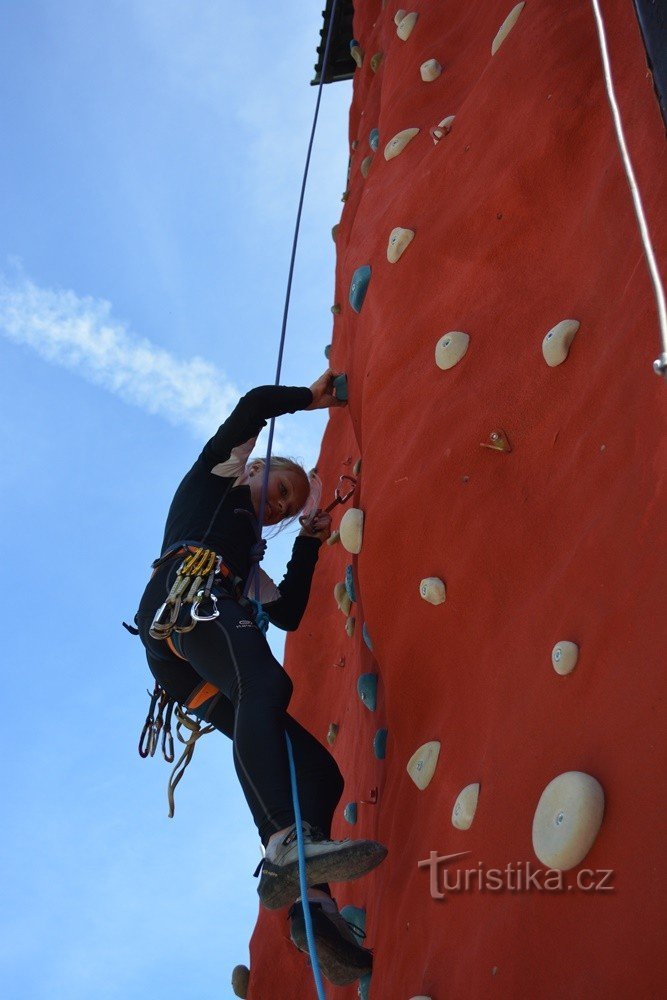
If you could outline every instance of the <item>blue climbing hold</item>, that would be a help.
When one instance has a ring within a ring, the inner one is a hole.
[[[357,687],[358,693],[364,705],[371,711],[376,710],[378,675],[371,673],[367,673],[362,675],[358,678]]]
[[[329,360],[331,354],[332,346],[333,345],[329,344],[325,346],[324,350],[324,354],[326,359]]]
[[[355,270],[350,286],[349,295],[349,302],[355,312],[359,313],[361,309],[367,291],[371,276],[371,269],[370,265],[363,265]]]
[[[358,994],[359,1000],[370,1000],[370,991],[371,975],[370,973],[360,978],[358,986]]]
[[[374,738],[373,747],[376,758],[381,759],[385,759],[386,755],[387,728],[380,728],[376,733]]]
[[[365,643],[368,648],[372,651],[373,647],[367,627],[365,623],[363,623],[362,628],[362,636]]]
[[[356,824],[357,820],[357,806],[356,802],[351,802],[346,805],[343,815],[345,820],[352,825]]]
[[[369,143],[370,147],[373,151],[377,151],[379,144],[380,134],[378,128],[374,128],[370,131],[369,138]]]
[[[346,567],[345,576],[345,588],[349,598],[352,603],[356,603],[356,594],[354,585],[353,568],[351,564]]]
[[[365,909],[351,905],[347,905],[341,908],[340,913],[344,920],[356,927],[362,934],[365,934],[366,922],[366,913]]]
[[[337,399],[347,401],[348,399],[348,386],[346,374],[342,373],[334,378],[333,382],[334,392]]]

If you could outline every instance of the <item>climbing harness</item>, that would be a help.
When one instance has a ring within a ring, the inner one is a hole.
[[[342,475],[339,480],[334,492],[334,500],[324,509],[323,513],[330,513],[337,505],[346,503],[353,495],[357,484],[357,480],[350,476]],[[299,517],[299,522],[305,527],[309,527],[313,522],[318,513],[317,511],[311,515]],[[346,482],[352,485],[346,487]]]
[[[174,582],[165,601],[156,612],[148,633],[155,639],[168,639],[173,632],[184,633],[191,631],[199,621],[211,621],[218,617],[217,598],[213,589],[217,577],[233,579],[231,571],[224,563],[221,556],[208,548],[187,546],[166,554],[152,564],[155,571],[167,558],[171,558],[183,551],[188,552],[178,568]]]

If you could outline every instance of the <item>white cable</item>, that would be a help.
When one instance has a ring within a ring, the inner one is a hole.
[[[619,109],[615,97],[604,26],[598,0],[591,0],[595,15],[600,43],[606,86],[624,166],[633,200],[649,270],[654,287],[663,349],[662,356],[654,364],[655,373],[667,376],[667,313],[664,290],[652,246],[641,199],[625,139]]]

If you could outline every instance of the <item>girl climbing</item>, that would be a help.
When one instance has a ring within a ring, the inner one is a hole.
[[[305,610],[320,545],[330,532],[331,515],[316,508],[319,494],[303,468],[287,459],[271,458],[263,512],[261,508],[264,462],[248,460],[256,439],[267,420],[287,412],[346,405],[335,396],[333,371],[328,370],[309,388],[266,386],[249,391],[207,444],[177,489],[168,514],[161,553],[141,600],[136,621],[152,675],[169,696],[232,739],[236,771],[265,850],[258,890],[262,905],[274,909],[291,904],[291,938],[300,950],[307,950],[303,913],[299,897],[297,843],[285,732],[292,742],[303,821],[307,881],[315,939],[323,974],[341,986],[371,971],[372,953],[361,947],[340,915],[326,883],[354,879],[373,869],[386,856],[386,849],[375,841],[330,840],[332,816],[343,791],[343,777],[328,750],[287,712],[293,684],[274,656],[256,621],[256,610],[242,593],[264,550],[259,521],[271,526],[296,517],[304,509],[309,515],[294,543],[292,557],[278,588],[263,573],[260,600],[270,621],[284,630],[296,630]]]

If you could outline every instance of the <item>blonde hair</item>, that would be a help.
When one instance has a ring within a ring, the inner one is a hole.
[[[314,513],[318,506],[321,497],[322,485],[315,469],[308,473],[301,464],[291,458],[272,455],[270,459],[269,469],[295,473],[301,481],[306,491],[306,500],[292,516],[283,519],[280,523],[280,530],[294,522],[303,511],[307,516]],[[265,464],[265,458],[254,459],[252,464],[256,464],[263,469]]]

